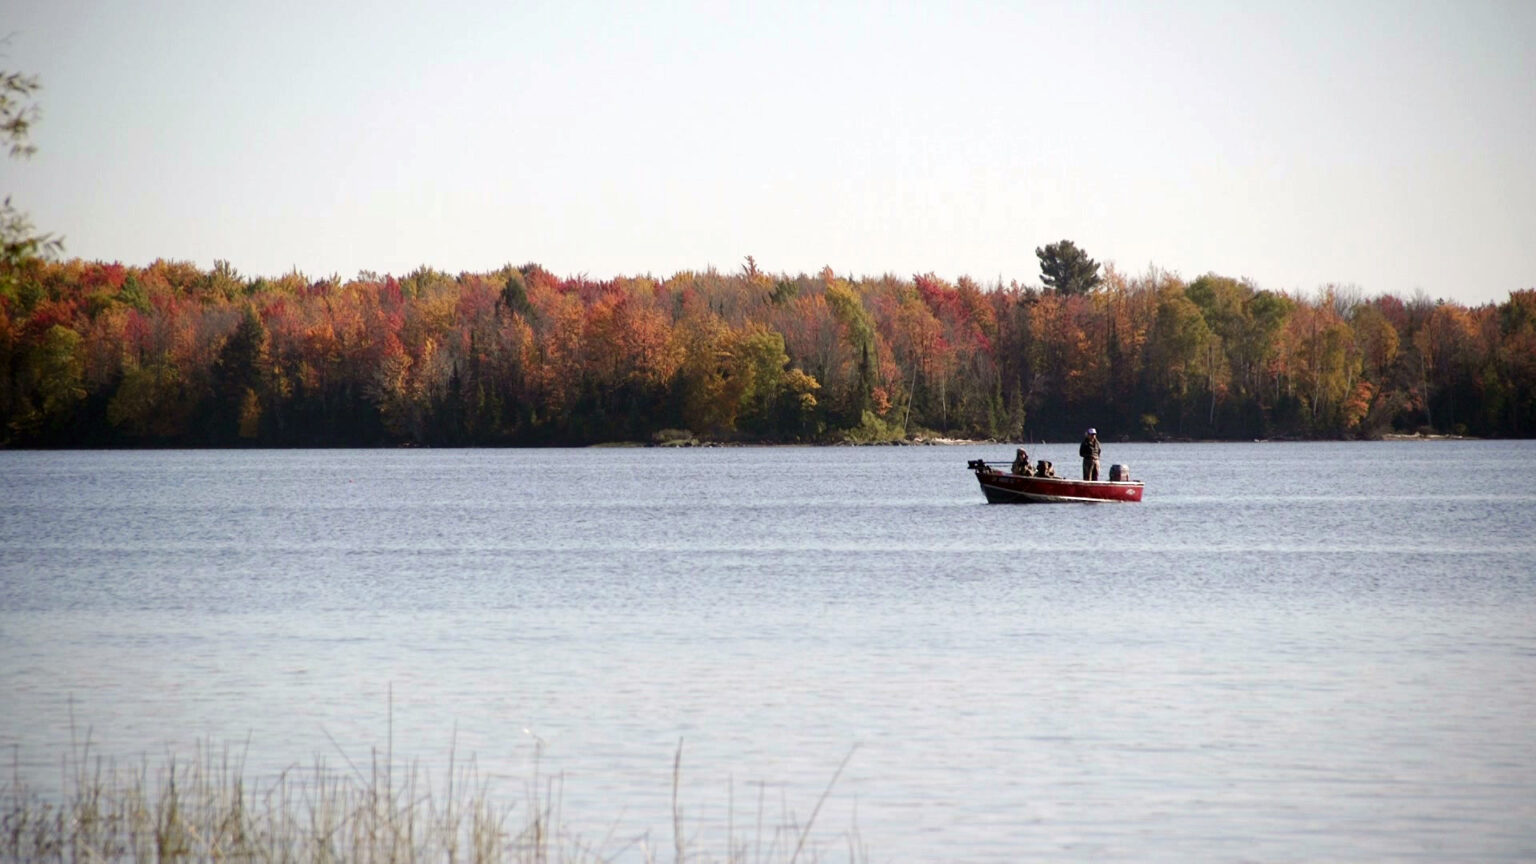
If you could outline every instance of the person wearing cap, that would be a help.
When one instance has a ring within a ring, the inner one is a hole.
[[[1079,448],[1080,455],[1083,459],[1083,479],[1095,481],[1099,480],[1101,447],[1094,428],[1090,427],[1086,431],[1085,436]]]

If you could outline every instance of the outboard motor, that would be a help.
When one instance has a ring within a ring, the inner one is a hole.
[[[1112,482],[1130,482],[1130,477],[1129,466],[1124,464],[1112,464],[1109,473],[1109,480]]]

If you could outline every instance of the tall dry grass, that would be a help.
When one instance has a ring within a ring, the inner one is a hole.
[[[74,748],[61,760],[59,787],[45,793],[25,782],[14,751],[9,781],[0,790],[0,862],[357,862],[361,864],[421,862],[540,864],[624,861],[723,862],[734,864],[867,859],[856,825],[841,835],[834,849],[811,841],[812,827],[849,759],[845,758],[805,821],[795,817],[786,804],[771,817],[760,788],[756,812],[738,829],[732,789],[724,849],[704,849],[686,827],[680,793],[683,748],[680,741],[673,764],[671,838],[654,838],[648,831],[623,838],[617,826],[596,842],[568,830],[561,805],[563,778],[539,773],[538,756],[519,796],[504,801],[472,760],[457,760],[450,750],[447,777],[434,788],[417,762],[395,767],[392,752],[373,751],[368,765],[335,770],[321,757],[262,781],[245,776],[245,748],[199,745],[189,758],[169,755],[125,765],[91,753],[89,744]]]

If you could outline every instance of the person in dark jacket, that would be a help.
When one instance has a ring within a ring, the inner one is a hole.
[[[1094,428],[1088,428],[1079,449],[1080,455],[1083,459],[1083,480],[1099,481],[1101,447]]]

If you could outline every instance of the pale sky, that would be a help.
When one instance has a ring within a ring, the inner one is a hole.
[[[0,192],[66,243],[65,255],[143,265],[162,257],[206,266],[226,258],[245,275],[403,273],[423,264],[454,273],[536,261],[557,274],[599,277],[738,267],[749,253],[768,272],[896,273],[1039,283],[1035,247],[1066,238],[1131,274],[1155,265],[1191,278],[1206,272],[1253,279],[1263,289],[1310,292],[1329,282],[1355,286],[1365,295],[1424,293],[1473,305],[1536,286],[1536,2],[835,3],[340,2],[267,0],[9,0],[0,11],[0,33],[12,33],[0,67],[38,74],[43,85],[33,160],[0,162]]]

